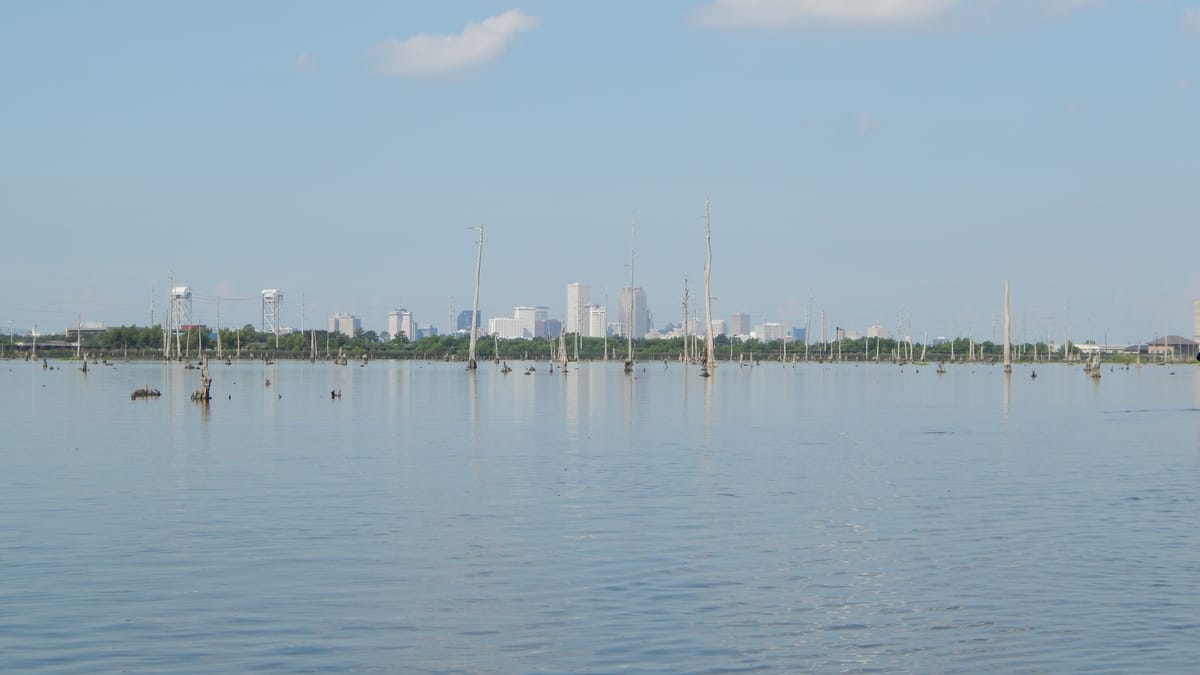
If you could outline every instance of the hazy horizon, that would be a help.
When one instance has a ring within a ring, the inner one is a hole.
[[[582,281],[613,314],[629,274],[630,222],[637,212],[636,277],[658,325],[681,322],[685,276],[699,316],[704,253],[704,199],[712,199],[714,319],[740,313],[802,327],[809,306],[814,338],[824,311],[828,328],[910,327],[914,336],[998,336],[1005,278],[1012,284],[1013,338],[1139,343],[1167,333],[1192,337],[1192,299],[1200,296],[1200,279],[1190,258],[1200,137],[1200,2],[1108,3],[1092,0],[903,0],[899,2],[698,0],[651,3],[501,3],[479,0],[427,5],[368,2],[345,6],[282,2],[20,4],[0,8],[0,84],[6,92],[0,210],[5,232],[0,266],[0,329],[57,331],[82,321],[143,325],[164,312],[169,274],[195,292],[193,321],[213,325],[219,296],[222,326],[259,325],[259,291],[281,289],[284,325],[322,328],[336,311],[356,314],[368,330],[386,331],[386,311],[402,307],[440,330],[471,300],[475,250],[473,226],[484,223],[483,317],[510,315],[515,305],[543,305],[562,318],[568,282]]]

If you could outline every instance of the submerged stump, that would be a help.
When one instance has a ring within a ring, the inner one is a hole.
[[[206,358],[201,366],[200,383],[200,388],[193,392],[191,396],[191,400],[197,402],[206,403],[211,400],[211,388],[212,380],[210,376]]]

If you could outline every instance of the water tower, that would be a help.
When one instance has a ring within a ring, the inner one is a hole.
[[[178,332],[185,326],[190,326],[192,323],[192,293],[189,286],[177,286],[172,288],[171,295],[171,326],[173,330]]]
[[[261,330],[266,333],[274,334],[277,340],[280,333],[281,325],[281,314],[283,295],[278,289],[266,289],[262,291],[262,325]]]

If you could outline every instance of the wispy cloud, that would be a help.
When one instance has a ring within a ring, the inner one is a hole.
[[[1183,15],[1183,23],[1185,30],[1194,35],[1200,35],[1200,8],[1189,8],[1184,10]]]
[[[1050,10],[1057,13],[1067,13],[1076,11],[1086,7],[1101,4],[1102,0],[1049,0],[1048,5]]]
[[[714,0],[693,12],[692,18],[700,23],[723,27],[785,27],[816,23],[883,24],[915,23],[935,18],[956,4],[958,0]]]
[[[313,55],[309,53],[300,53],[294,60],[294,64],[295,69],[301,72],[309,72],[313,71],[317,68],[318,62],[317,58]]]
[[[853,122],[856,133],[861,136],[865,136],[873,132],[879,125],[879,120],[872,114],[865,112],[860,112],[854,118]]]
[[[541,21],[517,8],[479,22],[467,24],[460,34],[419,34],[403,40],[389,39],[375,46],[372,51],[376,73],[396,76],[440,74],[485,63],[499,56],[519,32],[535,29]]]
[[[691,13],[691,19],[701,24],[729,28],[786,28],[838,24],[843,25],[880,26],[926,24],[950,15],[992,14],[1009,11],[1033,11],[1043,15],[1060,16],[1100,4],[1104,0],[990,0],[984,2],[961,0],[711,0]]]

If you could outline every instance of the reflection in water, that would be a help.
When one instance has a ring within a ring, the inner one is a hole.
[[[593,365],[590,369],[588,391],[588,398],[586,408],[590,419],[603,419],[607,411],[608,393],[607,385],[609,381],[608,374],[611,370],[611,366],[607,363]]]
[[[713,421],[712,417],[714,377],[702,378],[704,390],[704,423],[703,427],[705,444],[708,445],[712,443],[712,429]]]
[[[683,376],[680,380],[681,391],[680,396],[681,406],[684,416],[685,423],[691,416],[691,410],[689,404],[689,390],[691,386],[689,375],[689,369],[686,361],[681,364],[683,371]],[[664,366],[667,364],[664,360]]]
[[[1006,423],[1009,421],[1012,371],[1007,372],[1003,372],[1003,418]]]
[[[1021,387],[1021,426],[996,418],[994,369],[952,366],[946,375],[885,366],[723,367],[713,379],[677,367],[625,375],[615,363],[573,366],[570,376],[464,373],[460,364],[351,367],[280,362],[275,386],[264,388],[261,363],[246,362],[239,377],[222,368],[207,423],[188,398],[196,375],[176,364],[145,363],[91,373],[83,386],[69,370],[1,375],[0,544],[6,564],[0,646],[13,670],[254,670],[393,670],[398,660],[411,670],[606,672],[629,668],[662,672],[725,670],[799,671],[1148,670],[1185,673],[1200,655],[1186,628],[1195,624],[1194,496],[1200,492],[1192,396],[1200,408],[1200,376],[1149,368],[1136,378],[1114,374],[1098,389],[1074,368],[1045,367],[1034,386],[1004,378],[1001,404],[1009,411],[1013,387]],[[704,431],[680,398],[679,379],[703,389]],[[417,421],[398,430],[389,419],[408,391]],[[161,400],[131,402],[130,390],[170,379]],[[579,427],[574,440],[557,432],[568,413]],[[258,398],[283,393],[272,412]],[[73,644],[37,638],[68,632]],[[232,617],[214,633],[211,617]],[[345,399],[329,401],[340,380]],[[38,416],[25,414],[34,395]],[[170,626],[160,620],[169,599]]]
[[[389,419],[396,423],[407,423],[411,418],[412,394],[412,372],[414,365],[410,362],[393,362],[388,362],[388,397],[390,414]]]
[[[1200,368],[1192,369],[1193,397],[1193,407],[1198,410],[1200,410]],[[1196,447],[1200,449],[1200,426],[1197,426],[1197,432]]]
[[[580,404],[579,400],[580,392],[584,379],[589,379],[590,370],[579,364],[576,369],[576,377],[564,378],[568,381],[563,383],[564,391],[564,420],[566,427],[566,434],[569,439],[574,440],[578,439],[580,435],[579,424]]]
[[[478,450],[479,432],[478,385],[476,377],[478,370],[467,370],[466,375],[468,380],[467,387],[467,402],[470,436],[473,449]]]
[[[635,427],[635,422],[637,414],[636,409],[636,393],[638,373],[637,365],[635,363],[633,372],[625,375],[627,382],[624,390],[625,396],[626,409],[625,419],[627,431],[631,433]]]

